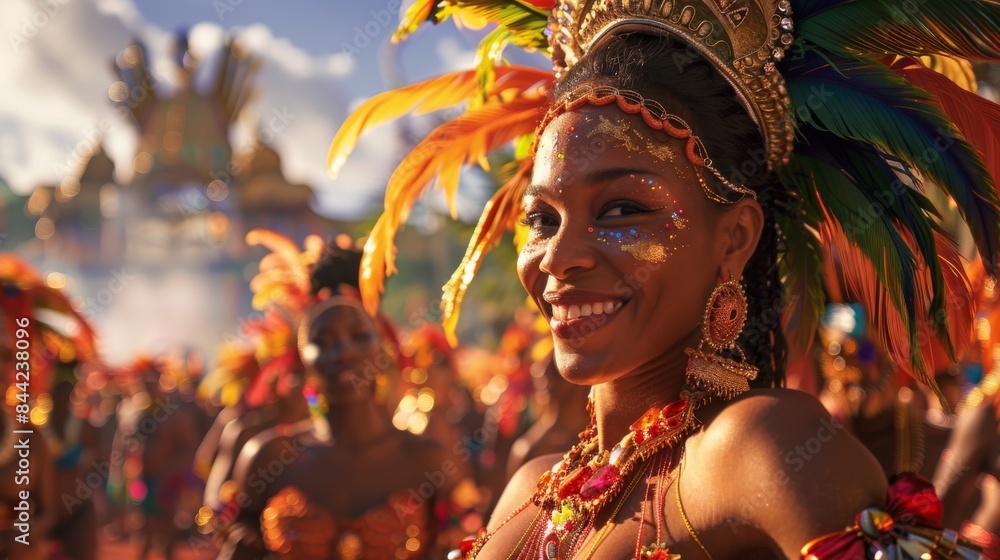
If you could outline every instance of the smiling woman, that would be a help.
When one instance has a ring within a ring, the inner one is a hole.
[[[457,553],[464,558],[817,558],[978,558],[966,539],[940,528],[941,507],[928,483],[908,474],[888,484],[875,458],[835,423],[812,396],[782,389],[787,334],[810,343],[822,305],[823,254],[837,253],[847,283],[861,287],[872,313],[871,326],[899,366],[932,385],[917,335],[928,323],[946,348],[960,350],[969,337],[972,316],[956,302],[968,301],[956,251],[935,220],[955,208],[972,228],[984,265],[995,270],[1000,230],[1000,201],[990,172],[1000,169],[989,144],[1000,129],[1000,108],[979,100],[985,120],[960,107],[978,99],[911,56],[946,54],[955,65],[1000,58],[1000,8],[991,2],[970,0],[958,7],[936,0],[911,13],[883,0],[645,0],[566,0],[555,2],[416,1],[400,28],[403,35],[425,19],[436,23],[456,14],[490,17],[500,25],[481,46],[496,61],[507,42],[538,49],[547,37],[555,74],[482,62],[476,72],[458,72],[372,98],[345,123],[331,148],[330,161],[339,166],[363,131],[412,108],[424,112],[469,100],[467,112],[435,130],[400,164],[386,191],[386,208],[366,246],[361,288],[369,312],[375,310],[385,275],[394,271],[392,238],[417,196],[436,178],[453,194],[462,162],[483,162],[490,151],[517,140],[520,167],[488,204],[461,266],[445,289],[445,325],[454,328],[458,306],[485,253],[520,216],[518,275],[552,329],[556,369],[570,382],[591,386],[590,424],[567,454],[537,458],[520,469],[509,482],[486,529]],[[955,199],[952,209],[936,209],[922,193],[932,183]]]

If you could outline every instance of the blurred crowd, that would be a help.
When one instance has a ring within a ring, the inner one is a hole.
[[[511,474],[529,459],[570,448],[588,423],[588,388],[567,383],[550,364],[551,341],[547,326],[529,305],[517,310],[495,348],[453,346],[433,321],[401,330],[386,316],[367,313],[356,292],[360,257],[355,244],[308,238],[304,244],[258,229],[247,240],[269,250],[250,286],[258,313],[238,341],[222,342],[213,357],[183,347],[157,355],[138,355],[127,367],[104,365],[93,344],[97,335],[59,291],[46,286],[39,274],[12,253],[0,257],[2,319],[0,365],[9,377],[0,435],[0,524],[7,558],[87,559],[107,556],[109,547],[120,546],[146,558],[443,558],[483,526]],[[1000,532],[1000,312],[995,281],[973,266],[968,273],[979,296],[975,344],[961,362],[936,361],[937,395],[901,373],[865,327],[868,310],[847,300],[829,306],[813,348],[789,360],[788,385],[817,395],[831,413],[830,430],[848,429],[872,451],[888,475],[914,470],[933,480],[945,507],[945,524]],[[18,481],[15,429],[31,428],[30,483]],[[16,546],[18,505],[22,489],[30,490],[30,546]],[[821,450],[821,435],[786,456],[789,470]],[[30,387],[19,386],[13,374],[27,358],[31,365]],[[31,339],[31,356],[18,354],[25,339]],[[30,318],[29,328],[15,321]]]

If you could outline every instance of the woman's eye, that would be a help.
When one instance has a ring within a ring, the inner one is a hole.
[[[538,229],[552,227],[558,227],[558,221],[550,215],[539,212],[529,212],[520,221],[521,225],[534,229]]]
[[[605,206],[602,210],[600,217],[616,217],[646,213],[656,211],[643,205],[628,201],[615,201]]]

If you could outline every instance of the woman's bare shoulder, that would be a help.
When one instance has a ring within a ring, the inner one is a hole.
[[[537,488],[540,477],[551,468],[563,457],[559,454],[552,454],[539,457],[529,461],[516,471],[507,484],[496,506],[487,528],[492,531],[518,508],[532,496]]]
[[[823,534],[843,529],[858,511],[884,501],[887,480],[874,456],[823,408],[817,399],[803,392],[783,389],[754,390],[731,402],[707,407],[703,416],[704,429],[690,441],[688,452],[697,462],[705,476],[704,482],[718,487],[731,504],[740,504],[727,514],[761,530],[788,552]]]

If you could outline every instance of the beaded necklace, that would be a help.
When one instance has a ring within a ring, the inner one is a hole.
[[[569,450],[559,462],[541,476],[534,495],[498,526],[497,531],[532,503],[538,507],[538,513],[511,556],[519,559],[540,558],[546,560],[577,557],[588,537],[595,529],[596,519],[606,506],[620,496],[625,500],[640,477],[633,477],[646,460],[667,448],[673,449],[686,438],[697,424],[694,412],[710,398],[707,392],[686,388],[679,400],[662,407],[652,407],[629,427],[629,432],[610,450],[600,450],[592,401],[587,404],[592,421],[580,435],[580,441]],[[474,558],[494,533],[481,532],[475,540],[465,542],[461,548],[464,558]],[[669,558],[666,548],[655,546],[658,557]],[[643,548],[642,557],[649,557],[652,552]]]

